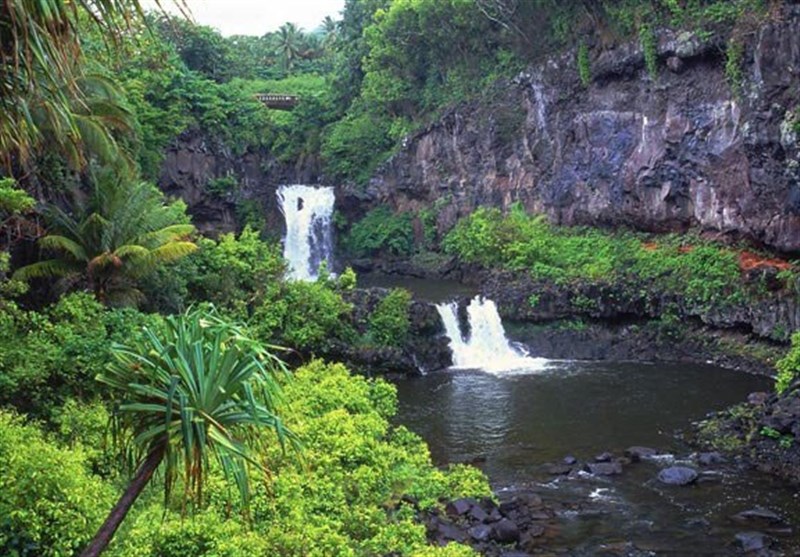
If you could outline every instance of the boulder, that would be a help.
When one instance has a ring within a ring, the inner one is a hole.
[[[625,450],[624,454],[634,462],[638,462],[644,459],[651,458],[657,454],[656,450],[652,448],[641,446],[632,446]]]
[[[661,470],[657,477],[660,482],[668,485],[683,486],[688,485],[696,481],[698,477],[698,472],[691,468],[680,466],[675,466]]]
[[[608,462],[590,463],[586,465],[586,471],[594,475],[603,476],[617,475],[622,473],[623,470],[621,462],[613,461],[615,462]]]
[[[516,523],[506,518],[504,518],[492,526],[492,538],[501,543],[515,543],[519,541],[520,537],[520,532]]]
[[[742,532],[736,534],[735,538],[742,550],[746,552],[757,551],[761,551],[767,547],[767,538],[765,534],[758,532]]]

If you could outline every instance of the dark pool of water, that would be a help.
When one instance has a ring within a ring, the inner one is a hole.
[[[398,421],[426,438],[436,463],[478,462],[497,490],[532,487],[547,500],[575,511],[564,511],[560,519],[560,534],[554,543],[571,555],[599,555],[604,544],[634,543],[623,555],[737,555],[733,542],[736,533],[750,529],[734,523],[729,516],[757,505],[775,510],[792,523],[800,514],[800,503],[792,489],[767,476],[728,465],[716,467],[701,484],[680,488],[665,487],[654,480],[659,470],[675,461],[671,459],[628,465],[622,475],[605,478],[582,475],[573,478],[548,476],[544,463],[559,462],[567,454],[585,461],[606,450],[618,454],[631,445],[649,446],[674,455],[679,461],[691,452],[676,434],[711,411],[742,401],[749,392],[771,388],[769,379],[704,365],[675,364],[589,363],[557,363],[541,373],[498,376],[475,371],[453,371],[398,381],[399,407]],[[796,534],[776,533],[782,548],[792,554],[800,548]]]
[[[426,279],[376,274],[358,275],[357,285],[362,288],[376,287],[381,288],[404,288],[410,291],[415,299],[435,303],[451,300],[457,297],[471,297],[478,294],[478,289],[455,281]]]

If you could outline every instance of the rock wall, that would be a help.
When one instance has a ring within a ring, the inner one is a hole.
[[[282,235],[285,225],[277,204],[276,189],[281,184],[313,184],[318,182],[318,170],[312,166],[291,166],[280,163],[267,152],[249,151],[243,154],[234,153],[225,144],[215,140],[198,131],[191,131],[183,134],[167,149],[159,180],[159,186],[166,194],[181,198],[187,203],[189,212],[200,231],[206,234],[215,235],[240,229],[243,219],[237,213],[237,206],[244,201],[254,202],[265,218],[268,231],[274,231],[276,235]],[[209,190],[208,186],[214,179],[233,177],[238,186],[229,192],[217,193]]]
[[[440,233],[480,205],[505,206],[517,201],[561,224],[627,225],[650,231],[680,230],[692,227],[751,240],[779,251],[800,251],[800,153],[796,123],[800,116],[800,7],[795,6],[747,37],[742,66],[743,82],[733,88],[725,75],[725,40],[702,42],[690,33],[659,35],[659,76],[649,77],[639,44],[630,44],[593,57],[591,85],[584,87],[579,80],[574,52],[555,58],[486,93],[484,98],[452,109],[442,119],[406,140],[402,149],[380,169],[367,188],[372,201],[408,211],[431,206],[437,207]]]

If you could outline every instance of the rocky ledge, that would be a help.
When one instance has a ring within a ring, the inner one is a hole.
[[[781,394],[771,393],[752,393],[746,402],[710,416],[698,424],[697,435],[699,442],[707,446],[726,451],[748,465],[761,471],[786,479],[795,484],[800,484],[800,381],[794,383]]]

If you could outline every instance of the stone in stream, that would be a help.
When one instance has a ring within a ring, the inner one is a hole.
[[[693,483],[698,477],[698,473],[692,468],[681,466],[676,466],[672,467],[666,468],[659,472],[657,477],[659,481],[667,485],[684,486]]]
[[[769,398],[769,394],[765,392],[752,392],[747,397],[747,402],[752,405],[759,406],[765,404],[768,398]]]
[[[617,475],[622,473],[622,463],[614,461],[616,462],[606,462],[590,463],[586,465],[586,471],[594,475],[602,476]]]
[[[572,455],[568,455],[562,460],[563,464],[571,466],[577,464],[578,460],[573,456]]]
[[[611,461],[613,457],[613,454],[609,452],[604,452],[594,457],[595,462],[599,463],[603,463]]]
[[[757,522],[769,524],[782,524],[784,521],[782,517],[773,511],[767,509],[755,507],[738,513],[732,517],[733,520],[740,523],[748,523]]]
[[[647,447],[639,446],[632,446],[624,451],[625,456],[631,459],[632,462],[638,462],[644,459],[650,458],[654,457],[657,453],[655,449]]]
[[[705,466],[710,466],[716,464],[721,464],[726,462],[725,457],[720,453],[715,451],[713,452],[709,452],[699,453],[697,456],[697,461],[700,465]]]
[[[572,466],[566,463],[560,464],[556,463],[547,465],[546,470],[548,474],[553,475],[565,475],[569,474],[572,470]]]
[[[760,532],[743,532],[736,534],[735,538],[744,552],[760,551],[767,547],[767,539],[766,535]]]
[[[518,526],[512,521],[506,518],[504,518],[492,526],[492,538],[501,543],[514,543],[520,540],[520,532]]]

